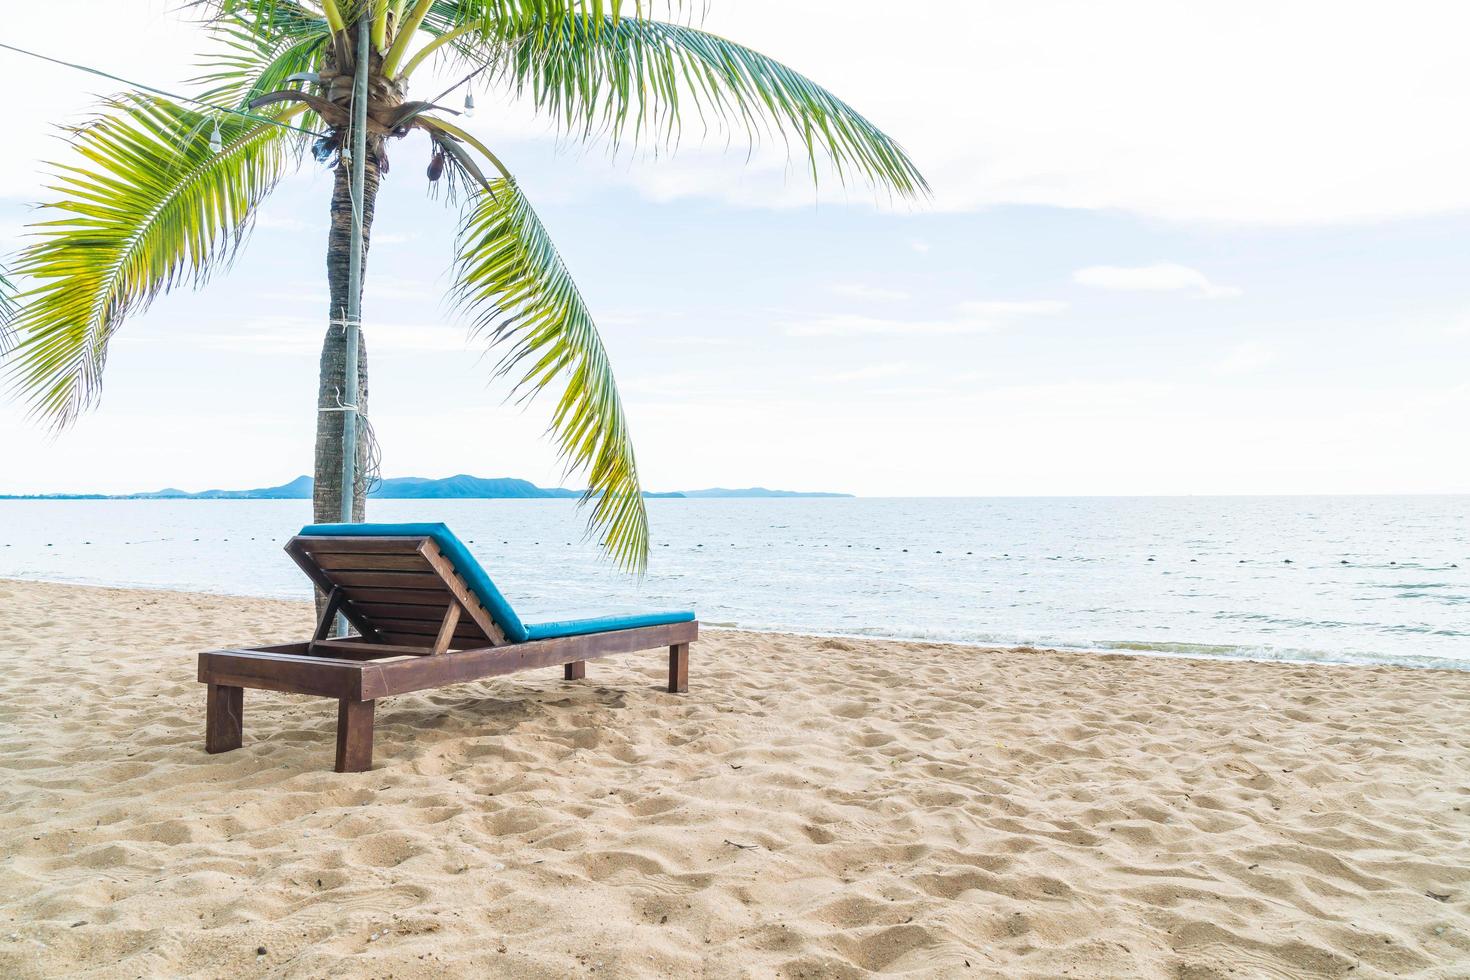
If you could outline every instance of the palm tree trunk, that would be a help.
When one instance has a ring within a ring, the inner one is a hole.
[[[317,523],[333,523],[341,520],[343,439],[343,412],[333,410],[350,399],[345,391],[346,357],[345,331],[335,322],[327,327],[321,354],[314,473],[313,514]],[[340,321],[347,309],[352,213],[350,168],[344,161],[336,168],[327,255],[327,269],[330,299],[329,320]],[[380,175],[375,152],[369,151],[364,168],[363,236],[363,269],[365,278],[367,253]],[[365,519],[365,479],[366,447],[359,427],[357,462],[358,485],[353,490],[353,521]],[[360,413],[367,414],[368,376],[365,336],[360,336],[358,356],[358,390],[355,397]]]

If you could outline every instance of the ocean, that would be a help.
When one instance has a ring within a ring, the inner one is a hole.
[[[1470,496],[1382,497],[896,498],[648,501],[653,537],[648,573],[640,579],[618,572],[587,542],[576,502],[559,500],[374,500],[369,518],[382,521],[443,520],[465,539],[527,621],[572,610],[693,607],[706,625],[807,633],[1255,659],[1470,667]],[[304,599],[310,596],[303,577],[280,548],[310,514],[307,501],[105,501],[0,501],[0,577]]]

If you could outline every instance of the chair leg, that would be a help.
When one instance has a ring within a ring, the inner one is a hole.
[[[577,661],[564,664],[564,680],[580,680],[585,678],[586,674],[586,661]]]
[[[206,724],[206,751],[211,754],[235,750],[243,744],[243,689],[239,687],[209,683],[207,687]]]
[[[359,701],[340,699],[336,743],[336,759],[335,770],[340,773],[369,771],[372,766],[374,715],[375,700]]]
[[[688,677],[689,643],[670,645],[669,652],[669,671],[668,692],[673,693],[686,693],[688,689]]]

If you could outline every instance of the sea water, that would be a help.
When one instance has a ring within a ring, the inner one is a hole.
[[[374,500],[369,515],[376,521],[442,520],[464,538],[527,621],[582,610],[693,607],[704,623],[762,630],[1189,655],[1470,667],[1470,497],[917,498],[649,500],[652,541],[647,575],[639,579],[616,571],[584,536],[583,517],[573,500]],[[305,580],[280,548],[310,514],[306,501],[0,501],[0,577],[292,598],[308,597]]]

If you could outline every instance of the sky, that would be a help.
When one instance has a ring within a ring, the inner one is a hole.
[[[598,320],[624,399],[646,489],[757,485],[877,496],[1470,492],[1470,380],[1470,128],[1464,125],[1470,7],[1458,2],[928,2],[709,0],[702,26],[783,60],[846,99],[901,142],[932,184],[933,198],[910,205],[808,173],[768,137],[755,148],[689,127],[676,154],[567,143],[502,89],[479,88],[470,129],[496,149],[538,208]],[[236,264],[200,292],[175,291],[128,321],[112,342],[101,403],[68,431],[53,434],[0,393],[0,493],[236,488],[279,484],[311,470],[317,358],[326,318],[324,259],[330,174],[309,162],[277,189]],[[514,476],[572,487],[545,435],[550,403],[510,404],[488,353],[444,303],[456,211],[426,194],[427,143],[414,136],[390,147],[394,165],[379,200],[364,303],[372,413],[387,476]],[[169,0],[58,0],[7,12],[0,39],[169,89],[193,75],[199,34]],[[0,51],[0,81],[27,96],[12,103],[0,173],[0,255],[13,253],[46,188],[44,160],[67,158],[54,126],[80,120],[114,84]]]

